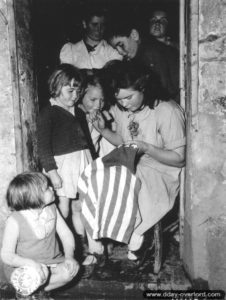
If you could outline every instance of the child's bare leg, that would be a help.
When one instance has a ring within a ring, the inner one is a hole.
[[[81,204],[80,200],[72,200],[71,204],[72,214],[72,219],[73,225],[77,234],[84,237],[85,235],[85,229],[83,224],[81,220]]]
[[[88,243],[88,249],[89,253],[86,257],[82,264],[85,266],[88,265],[92,265],[97,263],[97,259],[95,254],[102,255],[104,252],[104,248],[103,244],[99,241],[92,239],[88,233],[86,231]]]
[[[70,199],[66,197],[62,196],[59,197],[59,202],[58,206],[61,213],[64,219],[66,219],[68,217],[69,213],[69,211]]]
[[[89,252],[92,253],[103,254],[104,252],[104,248],[103,244],[99,241],[92,239],[88,233],[87,234],[87,238],[88,242]]]
[[[70,282],[73,278],[74,276],[71,276],[71,275],[65,263],[60,263],[55,267],[51,267],[50,270],[50,277],[48,285],[43,289],[46,291],[50,291],[52,290],[63,286]],[[79,265],[77,265],[77,270],[75,276],[78,272],[79,268]]]

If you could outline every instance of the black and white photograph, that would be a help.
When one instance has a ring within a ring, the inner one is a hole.
[[[226,0],[0,0],[0,176],[0,300],[126,300],[153,299],[190,300],[225,299],[226,285],[226,32]]]

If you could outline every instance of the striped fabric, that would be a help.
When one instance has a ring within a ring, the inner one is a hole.
[[[86,167],[78,182],[78,190],[79,190],[82,202],[82,220],[87,231],[93,239],[108,238],[124,243],[128,243],[134,227],[138,209],[137,199],[140,188],[140,181],[125,165],[125,156],[123,165],[118,165],[118,162],[114,163],[117,165],[109,165],[109,163],[104,164],[105,159],[99,158]],[[114,159],[121,156],[117,156],[117,151],[122,152],[119,147],[118,149],[112,151]],[[127,157],[131,159],[130,151],[135,151],[127,147],[126,152]],[[108,154],[108,158],[110,158],[112,154]],[[135,158],[135,154],[131,156]]]

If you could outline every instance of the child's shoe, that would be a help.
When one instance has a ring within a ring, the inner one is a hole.
[[[83,266],[84,271],[82,275],[83,280],[84,279],[87,279],[91,277],[94,272],[96,266],[103,267],[105,264],[106,258],[104,254],[90,253],[89,252],[87,256],[85,259],[82,264]]]

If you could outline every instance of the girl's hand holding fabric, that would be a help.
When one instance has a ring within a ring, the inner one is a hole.
[[[57,171],[58,170],[52,170],[48,172],[48,174],[49,176],[54,189],[58,189],[62,187],[62,180]]]
[[[79,265],[77,261],[75,259],[71,258],[66,258],[65,261],[65,266],[69,272],[71,276],[72,277],[73,277],[77,274],[79,269]]]

